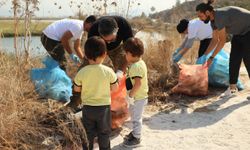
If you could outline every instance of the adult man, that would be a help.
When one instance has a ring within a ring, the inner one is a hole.
[[[90,29],[88,34],[88,38],[94,36],[101,36],[105,41],[107,46],[108,54],[109,58],[112,60],[113,67],[116,72],[116,73],[120,74],[124,72],[126,68],[126,62],[125,53],[123,49],[122,48],[122,43],[124,43],[128,38],[133,37],[133,34],[131,26],[125,18],[118,16],[105,16],[100,18],[93,24],[93,25]]]
[[[207,61],[208,66],[211,65],[214,58],[224,46],[226,41],[226,33],[234,35],[231,42],[231,47],[229,67],[229,81],[230,85],[228,89],[220,96],[225,97],[230,97],[235,94],[238,90],[237,89],[236,84],[238,80],[239,72],[242,60],[243,60],[249,76],[250,78],[250,42],[249,44],[250,38],[250,11],[239,7],[231,6],[224,7],[216,9],[215,10],[211,4],[215,1],[211,0],[208,0],[208,3],[202,3],[197,5],[196,9],[198,17],[205,23],[211,22],[211,25],[213,29],[213,38],[205,53],[205,55],[209,54],[213,49],[215,49],[212,55]],[[250,97],[247,98],[250,99]]]
[[[85,21],[70,19],[64,19],[56,21],[47,27],[43,32],[41,36],[41,41],[44,47],[52,57],[54,59],[59,63],[61,70],[62,68],[65,72],[66,70],[66,63],[65,51],[63,50],[66,50],[70,56],[70,57],[76,64],[80,64],[82,59],[84,58],[84,55],[81,48],[81,38],[84,31],[88,32],[93,23],[97,20],[95,16],[90,16],[85,19]],[[77,55],[74,54],[70,46],[70,40],[74,40],[74,49]]]

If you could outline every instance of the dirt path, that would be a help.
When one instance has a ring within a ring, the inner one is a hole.
[[[233,150],[237,149],[244,150],[250,149],[250,101],[245,99],[249,95],[250,91],[247,90],[238,94],[238,96],[230,99],[221,99],[215,98],[213,102],[201,108],[198,103],[199,108],[182,108],[168,114],[160,112],[156,112],[146,111],[144,117],[142,147],[135,148],[139,150],[190,150],[198,149],[201,150],[220,150],[218,149]],[[129,122],[124,125],[123,131],[117,136],[112,139],[112,150],[120,150],[127,149],[119,145],[123,140],[123,136],[129,132],[130,123]]]
[[[178,101],[191,101],[187,106],[183,105],[180,109],[177,109],[169,113],[159,112],[150,110],[150,105],[144,113],[142,142],[141,147],[135,148],[137,150],[207,150],[233,150],[237,149],[242,150],[248,150],[250,147],[250,100],[245,99],[250,95],[250,84],[246,70],[243,66],[241,69],[241,77],[246,89],[238,93],[237,96],[229,99],[220,99],[219,96],[223,90],[212,90],[207,98],[196,98],[196,99],[188,97],[180,97]],[[124,136],[130,132],[131,123],[127,122],[124,126],[120,134],[112,138],[111,144],[113,150],[130,150],[121,146]]]

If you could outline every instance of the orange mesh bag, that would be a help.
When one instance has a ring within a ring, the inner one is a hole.
[[[119,83],[119,87],[118,90],[111,93],[111,106],[112,124],[112,129],[118,128],[122,126],[122,124],[126,121],[129,116],[128,108],[128,104],[126,100],[126,87],[125,80],[126,82],[126,78],[125,75]]]
[[[180,71],[178,84],[171,90],[172,93],[181,94],[185,94],[191,96],[204,96],[208,94],[208,69],[207,65],[189,65],[181,64],[179,65]]]

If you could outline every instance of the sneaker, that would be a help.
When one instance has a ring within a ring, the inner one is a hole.
[[[129,135],[129,138],[125,139],[123,143],[124,146],[128,148],[134,148],[140,146],[140,142],[141,142],[140,138],[138,138],[134,137],[132,133],[127,136],[128,137]]]
[[[131,132],[123,138],[125,139],[123,140],[127,140],[132,138],[133,136],[132,132]]]
[[[250,96],[247,96],[247,100],[250,100]]]
[[[233,89],[232,89],[229,87],[225,92],[220,95],[220,98],[229,98],[235,96],[236,92],[238,92],[238,89],[237,88]]]

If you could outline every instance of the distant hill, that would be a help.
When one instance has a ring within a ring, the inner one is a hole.
[[[184,18],[189,19],[195,18],[196,16],[196,14],[195,9],[198,4],[204,1],[205,0],[196,0],[192,1],[187,1],[176,6],[171,9],[166,10],[149,15],[150,18],[155,19],[159,19],[165,22],[174,23],[178,23],[180,19]],[[219,8],[221,7],[233,5],[233,6],[237,6],[250,10],[250,0],[217,0],[215,4],[213,4],[215,8]]]

